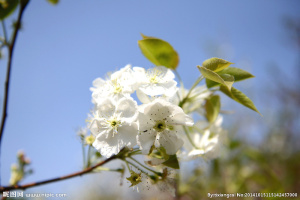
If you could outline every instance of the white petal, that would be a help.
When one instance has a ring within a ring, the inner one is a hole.
[[[216,120],[214,124],[215,126],[220,127],[223,121],[223,117],[220,115],[219,115]]]
[[[190,157],[197,158],[195,157],[200,156],[204,154],[206,152],[202,149],[196,149],[192,150],[191,152],[189,152],[188,156],[192,156]]]
[[[162,76],[164,80],[168,81],[169,80],[173,80],[175,77],[174,73],[169,69],[163,66],[158,66],[153,69],[156,70],[157,70],[162,72]]]
[[[99,128],[99,121],[95,119],[91,122],[91,123],[89,128],[91,132],[95,137],[100,133]]]
[[[130,148],[136,145],[137,143],[136,137],[138,133],[138,127],[136,123],[132,123],[131,125],[126,125],[128,124],[122,125],[122,126],[118,128],[118,133],[117,133],[119,140],[119,146],[122,147],[126,146]]]
[[[173,105],[172,108],[172,115],[170,119],[167,120],[172,122],[169,123],[173,124],[180,125],[192,126],[194,123],[192,118],[184,113],[184,111],[179,106],[175,105]]]
[[[164,81],[164,80],[158,84],[162,87],[165,88],[166,92],[167,91],[170,89],[174,88],[175,90],[177,83],[177,82],[173,80],[168,81]]]
[[[117,154],[120,151],[121,147],[119,146],[118,137],[112,137],[112,132],[108,132],[107,134],[101,134],[97,136],[95,141],[94,141],[93,145],[101,154],[102,155],[108,158],[109,156],[110,158],[113,154]],[[108,138],[107,136],[108,133]]]
[[[110,78],[113,80],[116,79],[120,79],[124,73],[132,71],[131,70],[131,65],[129,64],[119,70],[113,73]]]
[[[176,96],[178,99],[178,95],[175,93],[179,90],[178,89],[176,86],[176,82],[174,80],[175,84],[175,85],[171,87],[168,88],[165,92],[164,96],[168,97],[172,97],[175,98],[172,96]],[[178,102],[180,101],[178,100],[177,100]],[[179,104],[177,103],[176,103],[177,105]]]
[[[153,128],[155,124],[155,121],[149,117],[150,116],[143,114],[145,113],[139,113],[138,117],[139,131],[142,132],[146,132]]]
[[[205,130],[203,136],[201,138],[200,145],[198,145],[202,148],[206,148],[205,147],[208,142],[209,137],[210,133],[210,131],[209,130]]]
[[[176,113],[172,118],[172,122],[170,123],[178,125],[192,126],[194,124],[193,119],[189,116],[182,112],[183,113]]]
[[[145,104],[146,103],[150,103],[151,101],[150,97],[143,92],[142,92],[139,88],[136,92],[138,98],[141,102]]]
[[[159,137],[159,141],[160,145],[164,147],[168,155],[172,155],[176,154],[177,151],[181,148],[183,144],[183,140],[177,137],[176,134],[170,131],[165,131],[161,133],[160,133]]]
[[[141,84],[141,83],[145,83],[147,79],[146,74],[146,72],[144,68],[138,67],[133,67],[133,73],[135,78],[137,82]]]
[[[152,146],[153,145],[154,145],[155,140],[156,136],[156,132],[152,130],[148,130],[145,132],[141,132],[137,137],[137,142],[140,147],[140,150],[141,148],[143,154],[148,154]]]
[[[159,181],[156,185],[157,188],[162,192],[168,193],[174,197],[175,198],[176,187],[177,183],[176,179],[172,178],[167,178],[163,181]]]
[[[162,86],[158,84],[148,83],[150,84],[145,84],[140,86],[139,89],[144,93],[151,96],[163,95],[165,92],[165,88]]]
[[[97,136],[99,132],[98,133],[98,128],[97,121],[95,120],[93,120],[90,124],[89,128],[91,132],[94,136]]]
[[[95,91],[95,89],[101,87],[105,84],[105,80],[101,79],[102,78],[98,78],[93,81],[93,86],[97,88],[90,88],[91,91]]]
[[[114,113],[116,108],[115,107],[115,103],[112,99],[108,98],[105,99],[99,102],[97,102],[97,109],[99,116],[99,117],[103,117],[108,119],[109,117],[113,116]]]
[[[122,118],[122,120],[123,120],[129,123],[133,122],[136,119],[138,112],[137,102],[135,101],[131,98],[122,98],[122,99],[118,101],[116,109],[116,114]]]
[[[202,130],[209,128],[209,124],[210,126],[209,122],[203,120],[201,120],[199,121],[194,125],[199,129]]]
[[[144,114],[149,116],[152,120],[162,120],[171,115],[172,114],[171,111],[170,107],[174,106],[165,100],[158,98],[160,99],[156,99],[152,102],[148,104],[144,108],[143,112]]]

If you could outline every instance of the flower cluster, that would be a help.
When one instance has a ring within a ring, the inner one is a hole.
[[[148,155],[151,149],[163,147],[168,155],[174,155],[180,150],[184,143],[182,136],[184,133],[182,126],[193,126],[194,123],[192,118],[184,112],[182,108],[178,106],[179,99],[178,95],[180,91],[175,80],[175,76],[171,70],[164,67],[156,67],[147,70],[140,67],[132,67],[128,65],[123,68],[113,73],[105,80],[98,78],[93,82],[92,93],[92,101],[95,105],[95,108],[90,119],[90,131],[96,138],[93,145],[103,156],[109,157],[120,152],[123,147],[133,148],[138,145],[142,153]],[[140,106],[131,96],[135,91],[138,98],[142,104]]]
[[[220,126],[222,121],[221,115],[212,123],[207,121],[205,118],[204,102],[213,94],[204,86],[196,86],[189,90],[185,89],[182,85],[178,86],[173,71],[167,68],[162,66],[146,69],[128,65],[123,68],[113,73],[109,74],[106,80],[99,78],[95,79],[91,88],[94,107],[88,121],[88,127],[94,138],[92,145],[102,156],[107,157],[118,154],[125,147],[139,154],[147,155],[149,159],[145,163],[158,170],[159,178],[153,178],[141,170],[144,173],[134,172],[129,167],[131,177],[127,178],[134,186],[142,182],[144,175],[153,182],[160,182],[165,179],[162,174],[167,170],[166,166],[177,169],[179,168],[177,159],[184,161],[199,157],[214,158],[218,153],[220,136],[223,131]],[[192,117],[195,112],[199,120],[195,123]],[[164,164],[164,168],[156,168]],[[168,168],[169,172],[172,170]]]

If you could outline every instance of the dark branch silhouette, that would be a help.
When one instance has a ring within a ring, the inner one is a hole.
[[[6,186],[0,186],[0,192],[13,190],[14,189],[21,189],[23,190],[32,187],[41,185],[58,181],[64,180],[78,176],[80,176],[86,174],[90,172],[96,168],[101,166],[117,158],[120,158],[116,155],[113,155],[113,156],[107,159],[102,161],[95,165],[78,172],[72,173],[71,174],[55,178],[42,181],[36,182],[31,183],[22,185]]]

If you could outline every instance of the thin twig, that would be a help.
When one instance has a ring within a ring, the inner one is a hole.
[[[0,192],[7,191],[15,189],[21,189],[23,190],[32,187],[41,185],[58,181],[64,180],[78,176],[80,176],[90,172],[96,168],[105,164],[119,157],[117,155],[113,155],[113,156],[105,160],[100,162],[94,166],[87,168],[84,170],[67,175],[51,179],[43,181],[36,182],[23,185],[7,186],[1,186],[0,188]]]
[[[8,97],[9,90],[10,74],[11,70],[13,53],[17,36],[21,25],[21,21],[23,13],[28,3],[28,1],[21,1],[20,6],[18,17],[12,37],[11,44],[10,42],[8,47],[9,49],[8,55],[7,73],[6,72],[5,89],[4,96],[3,109],[1,122],[0,137],[0,147],[1,145],[1,144],[4,128],[5,123],[7,115],[7,111]]]
[[[2,20],[1,21],[3,32],[4,41],[3,41],[6,46],[7,44],[7,40],[8,42],[7,36],[6,27],[5,26],[4,19]]]
[[[128,157],[144,168],[154,173],[154,174],[161,175],[161,173],[159,172],[157,172],[149,168],[142,164],[138,161],[132,157]]]
[[[187,100],[188,100],[189,96],[194,88],[205,78],[201,75],[196,81],[191,88],[188,93],[184,98],[179,104],[180,107],[184,107],[183,106]]]
[[[189,133],[186,127],[184,126],[182,126],[187,137],[189,141],[195,149],[199,149],[195,144],[191,138]]]
[[[5,85],[4,97],[3,106],[2,116],[1,120],[0,137],[0,159],[1,157],[1,144],[4,128],[7,115],[8,96],[9,90],[10,75],[12,63],[13,52],[15,44],[19,29],[20,29],[22,16],[25,9],[29,1],[30,0],[21,0],[20,3],[20,7],[17,22],[16,22],[12,37],[11,42],[7,41],[7,34],[5,28],[4,22],[2,22],[3,30],[5,37],[5,45],[7,45],[9,50],[8,53],[8,59],[6,76]],[[0,177],[0,185],[1,183],[1,175]]]

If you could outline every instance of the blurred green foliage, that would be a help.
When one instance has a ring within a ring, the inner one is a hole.
[[[255,193],[253,192],[277,193],[292,192],[290,193],[300,192],[300,151],[289,152],[285,147],[279,152],[273,151],[266,147],[272,147],[276,148],[276,137],[281,140],[285,133],[272,135],[270,131],[269,137],[264,141],[260,147],[256,148],[250,145],[247,145],[245,141],[229,139],[229,155],[212,161],[210,170],[207,175],[201,168],[196,168],[193,173],[195,174],[189,178],[188,181],[182,184],[180,190],[183,196],[188,196],[194,199],[206,199],[208,193]],[[288,141],[284,145],[286,146],[290,144]]]
[[[201,167],[194,169],[193,174],[185,182],[180,185],[181,199],[207,199],[207,193],[224,193],[298,193],[298,197],[293,199],[300,199],[300,134],[299,130],[300,126],[299,119],[300,121],[300,83],[298,79],[300,75],[300,57],[298,57],[298,65],[294,66],[294,71],[286,77],[283,77],[281,69],[277,66],[276,70],[272,65],[273,77],[278,83],[265,86],[266,93],[270,96],[266,100],[265,110],[272,107],[272,113],[266,113],[266,117],[272,118],[267,130],[263,133],[266,137],[257,145],[251,145],[245,140],[234,137],[236,131],[229,130],[227,145],[225,155],[209,163],[208,172]],[[285,22],[289,32],[292,36],[293,45],[298,44],[297,50],[300,56],[300,24],[300,20],[287,18]],[[258,199],[279,199],[278,198],[255,198]],[[256,125],[254,124],[248,124],[248,127]],[[242,126],[246,124],[239,124],[235,126]]]

